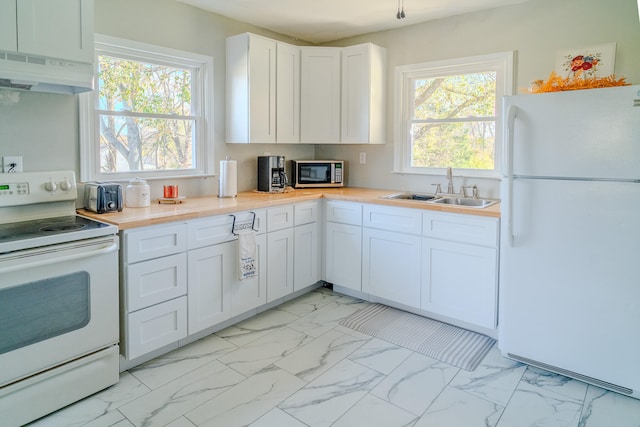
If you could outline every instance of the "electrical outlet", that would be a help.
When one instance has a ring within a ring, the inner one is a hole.
[[[366,164],[366,152],[360,152],[359,155],[359,163],[362,164]]]
[[[3,172],[6,173],[23,172],[23,163],[22,156],[3,156]]]

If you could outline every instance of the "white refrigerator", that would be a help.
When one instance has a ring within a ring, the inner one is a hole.
[[[503,355],[640,399],[640,86],[622,87],[504,97],[506,139],[501,187],[501,216],[499,347]]]

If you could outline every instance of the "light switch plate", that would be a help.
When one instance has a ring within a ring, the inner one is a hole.
[[[6,173],[23,172],[23,163],[22,156],[3,156],[3,172]]]

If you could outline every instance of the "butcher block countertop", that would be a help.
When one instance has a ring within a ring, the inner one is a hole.
[[[240,192],[236,198],[219,198],[215,196],[209,196],[183,199],[183,203],[175,204],[159,204],[157,200],[152,200],[151,206],[142,208],[124,208],[122,212],[118,212],[99,214],[83,209],[77,209],[78,214],[116,225],[122,230],[146,226],[243,211],[306,201],[323,198],[331,200],[338,200],[386,205],[391,206],[415,208],[434,211],[461,213],[489,217],[500,217],[500,203],[484,208],[475,208],[434,204],[419,201],[396,199],[380,199],[381,196],[397,193],[399,191],[346,187],[344,188],[298,189],[292,189],[282,193],[261,193],[254,191]]]

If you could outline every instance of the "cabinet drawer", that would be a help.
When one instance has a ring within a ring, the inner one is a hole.
[[[236,229],[240,229],[251,228],[252,224],[257,233],[260,234],[265,232],[265,227],[266,211],[262,210],[256,210],[254,222],[254,211],[246,211],[225,215],[221,215],[190,221],[187,224],[188,242],[188,249],[194,249],[233,240],[235,237],[232,232],[235,216],[235,225]]]
[[[296,226],[316,222],[318,219],[318,201],[313,201],[311,202],[299,203],[294,206],[294,222]]]
[[[498,241],[498,220],[493,218],[482,218],[470,215],[433,213],[423,213],[423,235],[429,237],[472,244],[493,247],[497,247]]]
[[[368,227],[419,235],[421,234],[422,218],[422,211],[413,209],[392,207],[375,205],[363,205],[363,226]]]
[[[124,232],[125,249],[126,251],[124,255],[127,263],[132,263],[174,254],[185,251],[187,239],[186,224],[182,223],[176,223],[169,225],[148,227]]]
[[[181,296],[186,294],[187,284],[186,253],[180,253],[174,255],[146,261],[126,266],[126,311],[131,312]]]
[[[328,221],[341,223],[355,225],[362,225],[362,205],[357,203],[329,200],[326,204],[326,220]]]
[[[294,225],[293,214],[294,210],[293,205],[286,205],[283,206],[276,207],[267,209],[267,231],[270,232],[279,230],[291,227]]]
[[[162,303],[127,315],[127,344],[125,349],[126,359],[133,359],[143,355],[184,338],[187,336],[187,298],[185,296]]]

